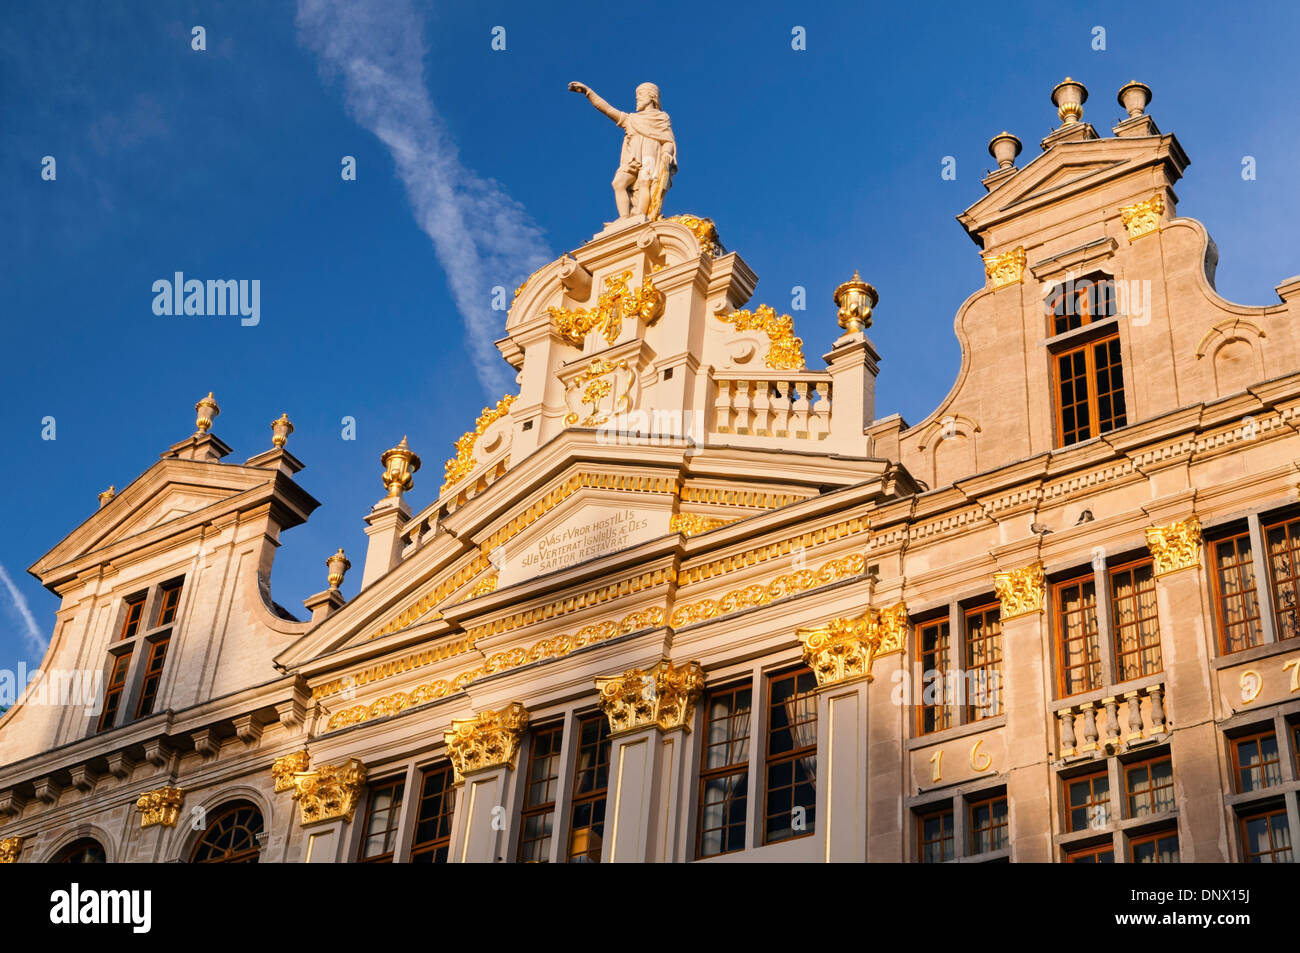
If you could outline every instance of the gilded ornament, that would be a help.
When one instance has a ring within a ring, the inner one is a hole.
[[[671,216],[668,220],[678,222],[690,230],[696,238],[702,253],[711,257],[715,257],[724,253],[715,224],[712,220],[688,214]]]
[[[114,499],[116,495],[115,486],[111,485],[108,489],[98,494],[99,503],[101,508],[106,505]]]
[[[16,863],[21,852],[24,840],[22,836],[14,836],[0,840],[0,864],[7,864]]]
[[[303,750],[276,759],[272,766],[271,771],[274,782],[274,792],[279,793],[290,790],[294,787],[294,774],[308,772],[310,765],[310,756],[307,751]]]
[[[209,431],[215,418],[219,415],[220,409],[212,392],[195,404],[197,433],[202,434]]]
[[[413,474],[421,467],[421,459],[409,448],[406,435],[397,446],[386,451],[381,456],[381,465],[385,468],[381,476],[382,483],[387,488],[387,497],[392,498],[400,497],[402,493],[411,489],[413,485]]]
[[[327,579],[330,589],[338,590],[345,577],[346,572],[351,568],[351,563],[345,555],[344,550],[340,547],[335,554],[328,558],[326,562],[327,570]]]
[[[507,765],[513,767],[522,734],[528,722],[528,713],[521,703],[514,702],[505,708],[497,710],[485,710],[470,718],[453,720],[451,728],[444,735],[448,757],[452,762],[457,783],[469,772]]]
[[[294,426],[288,417],[287,413],[283,413],[279,418],[271,422],[273,446],[278,449],[283,449],[287,442],[288,437],[294,432]]]
[[[604,281],[604,291],[599,295],[596,307],[589,309],[571,309],[554,306],[548,308],[556,334],[572,346],[581,349],[589,333],[596,331],[603,336],[607,344],[614,344],[621,333],[623,318],[640,318],[648,326],[653,325],[663,314],[665,302],[664,294],[655,288],[650,274],[644,275],[640,289],[636,291],[627,288],[634,272],[626,270],[619,274],[607,276]]]
[[[872,669],[875,658],[904,651],[907,626],[907,610],[904,602],[886,609],[869,608],[858,618],[836,618],[821,627],[796,629],[796,634],[804,648],[803,658],[815,674],[819,687],[836,684],[858,678],[873,679]]]
[[[507,395],[498,401],[495,407],[485,407],[477,419],[474,430],[465,432],[455,443],[456,455],[445,462],[444,469],[445,473],[442,491],[457,483],[473,470],[477,463],[473,456],[474,445],[488,427],[507,414],[517,396]]]
[[[1202,532],[1198,517],[1192,516],[1186,520],[1168,525],[1148,528],[1146,532],[1148,546],[1153,558],[1156,577],[1201,565]]]
[[[632,669],[620,676],[594,679],[600,693],[599,706],[609,719],[611,733],[631,731],[656,725],[662,732],[685,726],[688,730],[693,719],[694,706],[702,691],[705,683],[703,671],[697,662],[689,662],[677,669],[669,660],[662,660],[648,670]]]
[[[1044,568],[1040,562],[1011,571],[996,572],[994,576],[994,588],[1001,605],[1000,610],[1001,621],[1005,621],[1031,613],[1043,611],[1044,606],[1045,584]]]
[[[513,299],[517,299],[529,282],[539,274],[546,266],[544,265],[532,273],[515,289]]]
[[[769,340],[770,345],[764,359],[768,369],[800,370],[805,368],[802,339],[796,336],[792,317],[787,314],[778,316],[774,308],[768,305],[760,305],[756,311],[736,310],[726,314],[717,314],[719,319],[732,325],[738,331],[756,330],[765,333]]]
[[[984,257],[986,276],[992,283],[992,289],[996,290],[1009,285],[1021,282],[1026,262],[1026,252],[1024,247],[1018,247],[1002,254]]]
[[[135,804],[141,815],[141,829],[158,825],[172,827],[176,825],[184,798],[184,792],[182,788],[166,786],[141,795]]]
[[[1151,233],[1160,231],[1162,214],[1164,210],[1164,199],[1159,193],[1150,199],[1132,205],[1120,207],[1121,220],[1128,233],[1129,242]]]
[[[689,537],[721,527],[736,522],[738,518],[707,517],[699,514],[685,513],[677,513],[670,516],[669,525],[669,533],[677,533]]]
[[[572,408],[564,420],[566,426],[599,427],[608,421],[611,415],[627,411],[631,405],[630,391],[636,379],[636,374],[625,359],[614,363],[600,359],[592,359],[586,370],[574,377],[566,386],[566,400],[571,407],[585,405],[591,409],[585,417]],[[614,375],[620,372],[626,375],[626,380],[617,399],[602,409],[604,402],[614,394],[616,382]]]
[[[838,309],[838,324],[849,334],[862,331],[872,325],[872,312],[879,300],[877,291],[868,283],[862,280],[856,268],[853,277],[836,288],[833,297]]]
[[[801,570],[779,576],[767,584],[757,584],[730,591],[720,599],[707,599],[679,607],[671,614],[670,625],[676,628],[727,615],[742,610],[766,605],[776,600],[860,574],[865,570],[865,559],[860,553],[829,561],[817,570]]]
[[[341,764],[324,765],[314,771],[295,772],[292,777],[293,799],[299,802],[301,827],[341,818],[351,822],[367,777],[366,767],[359,759],[352,758]]]

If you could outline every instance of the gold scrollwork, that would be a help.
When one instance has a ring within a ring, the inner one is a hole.
[[[996,290],[1022,281],[1026,260],[1026,252],[1024,247],[1018,247],[1002,254],[983,257],[987,278],[991,281],[992,289]]]
[[[667,660],[662,660],[648,670],[632,669],[618,677],[596,678],[596,686],[600,693],[599,706],[607,716],[612,734],[653,726],[665,731],[681,727],[689,728],[693,717],[694,705],[705,685],[704,673],[698,663],[689,662],[679,668]]]
[[[314,771],[296,773],[293,777],[293,799],[299,802],[301,827],[341,818],[351,822],[367,777],[366,767],[359,759],[352,758],[341,764],[325,765]]]
[[[1140,237],[1161,230],[1161,216],[1164,210],[1164,199],[1159,193],[1150,199],[1132,205],[1120,207],[1121,218],[1130,242]]]
[[[444,482],[441,489],[444,491],[465,477],[478,464],[472,455],[476,443],[489,426],[507,414],[517,396],[507,395],[498,401],[495,407],[485,407],[476,420],[475,429],[464,433],[455,443],[456,455],[445,462],[444,469],[445,473]]]
[[[176,825],[184,798],[184,789],[166,786],[141,795],[135,804],[141,815],[141,829],[159,825],[172,827]]]
[[[271,772],[274,782],[274,792],[280,793],[290,790],[294,787],[293,775],[309,771],[310,764],[310,755],[305,749],[276,759],[272,766]]]
[[[627,287],[633,276],[631,269],[605,278],[603,291],[598,297],[596,307],[589,309],[572,309],[555,306],[548,307],[555,333],[573,347],[582,348],[588,334],[597,330],[611,346],[619,338],[624,317],[638,317],[648,325],[654,324],[664,312],[665,295],[655,287],[650,274],[644,275],[640,289],[635,291]]]
[[[564,419],[565,426],[599,427],[608,421],[611,415],[625,412],[631,408],[631,393],[637,378],[637,373],[630,366],[626,359],[612,362],[597,358],[590,361],[586,369],[574,377],[566,386],[566,401],[571,409]],[[584,405],[590,410],[585,417],[578,410]],[[617,378],[619,374],[625,375],[621,385]]]
[[[904,651],[907,616],[905,604],[901,602],[884,610],[869,607],[859,618],[836,618],[821,627],[796,629],[796,636],[803,645],[803,659],[813,670],[819,686],[831,685],[857,678],[873,679],[872,666],[877,657]]]
[[[1146,533],[1148,546],[1153,558],[1156,576],[1162,576],[1185,569],[1199,567],[1201,563],[1202,532],[1198,518],[1192,515],[1187,520],[1173,523],[1166,526],[1155,526],[1147,529]]]
[[[677,513],[670,516],[669,525],[669,533],[676,533],[689,537],[721,527],[736,522],[738,518],[707,517],[699,514],[685,513]]]
[[[14,836],[0,840],[0,864],[7,864],[16,863],[23,847],[24,838],[20,836]]]
[[[736,310],[716,316],[721,320],[732,325],[738,331],[756,330],[765,333],[771,343],[764,359],[768,368],[786,370],[801,370],[805,368],[802,339],[796,336],[793,319],[789,314],[778,315],[773,307],[761,304],[756,311]]]
[[[677,608],[672,613],[670,623],[675,628],[723,616],[745,609],[766,605],[772,601],[861,574],[865,569],[865,558],[860,554],[853,554],[842,558],[831,560],[815,571],[806,569],[779,576],[767,584],[757,584],[730,591],[720,599],[706,599]]]
[[[996,594],[1001,604],[1000,614],[1003,621],[1032,613],[1043,611],[1045,591],[1045,579],[1043,566],[1037,563],[1014,570],[994,573],[994,585]]]
[[[522,733],[528,722],[528,714],[522,703],[514,702],[504,708],[497,710],[485,710],[470,718],[453,720],[451,728],[444,735],[448,757],[453,764],[455,779],[459,783],[468,772],[506,765],[513,766]]]
[[[696,238],[702,253],[711,257],[715,257],[723,253],[723,248],[721,244],[715,224],[712,220],[688,214],[684,214],[670,217],[666,220],[678,222],[690,230]]]

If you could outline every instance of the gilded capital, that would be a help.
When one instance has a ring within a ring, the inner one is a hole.
[[[1156,526],[1146,529],[1147,543],[1153,558],[1156,576],[1160,576],[1201,565],[1202,532],[1198,518],[1193,516],[1184,521],[1175,522],[1166,526]]]
[[[990,281],[994,290],[1013,284],[1021,282],[1026,262],[1026,252],[1023,246],[999,255],[984,256],[983,260],[985,264],[986,276]]]
[[[307,751],[303,750],[279,758],[273,763],[271,771],[274,782],[274,792],[281,793],[294,788],[293,774],[308,772],[310,765],[310,756]]]
[[[362,762],[354,758],[340,764],[323,765],[314,771],[295,772],[292,776],[293,799],[299,801],[301,827],[341,818],[351,822],[367,777],[366,768]]]
[[[994,573],[994,585],[996,594],[1001,604],[1001,619],[1004,621],[1044,610],[1045,583],[1044,568],[1040,562],[1014,570]]]
[[[664,731],[682,727],[689,729],[693,719],[694,707],[706,682],[699,663],[689,662],[677,669],[669,660],[662,660],[648,670],[632,669],[617,677],[595,678],[596,686],[600,693],[599,706],[609,719],[611,733],[624,732],[655,726]]]
[[[1132,205],[1120,207],[1120,214],[1130,242],[1138,238],[1160,230],[1161,226],[1161,216],[1164,210],[1164,199],[1159,193],[1150,199]]]
[[[448,756],[453,765],[457,783],[469,772],[507,765],[513,767],[523,732],[528,722],[528,713],[521,703],[515,702],[500,710],[485,710],[470,718],[453,720],[451,728],[444,735]]]
[[[905,603],[901,602],[884,610],[868,607],[862,616],[855,618],[839,617],[820,627],[796,629],[796,634],[803,646],[803,660],[812,668],[820,688],[860,678],[873,681],[872,667],[875,659],[904,651],[907,627],[907,611]]]
[[[0,840],[0,864],[16,863],[21,852],[24,840],[22,836],[15,836]]]
[[[141,815],[141,829],[158,825],[172,827],[176,825],[184,798],[184,792],[182,788],[166,786],[141,795],[135,804]]]

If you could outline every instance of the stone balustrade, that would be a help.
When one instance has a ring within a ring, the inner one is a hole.
[[[1164,684],[1158,681],[1152,684],[1058,709],[1056,715],[1059,743],[1059,757],[1063,760],[1092,755],[1099,752],[1109,755],[1134,745],[1153,740],[1167,733],[1168,727],[1164,707]]]
[[[712,380],[715,386],[714,415],[711,428],[712,434],[815,441],[824,440],[830,434],[832,377],[826,372],[716,372]]]

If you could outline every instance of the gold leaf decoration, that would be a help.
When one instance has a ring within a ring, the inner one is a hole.
[[[770,345],[764,359],[768,369],[800,370],[805,368],[802,339],[796,336],[793,319],[789,314],[777,315],[775,309],[768,305],[760,305],[756,311],[740,310],[718,315],[719,319],[734,326],[737,331],[756,330],[764,332],[768,337]]]
[[[669,660],[662,660],[648,670],[632,669],[620,676],[595,679],[600,695],[599,706],[607,716],[612,733],[636,730],[644,727],[655,726],[664,731],[682,727],[689,728],[693,717],[694,705],[704,687],[705,679],[702,668],[695,662],[689,662],[677,669]]]
[[[1043,565],[1036,563],[1015,570],[994,573],[994,586],[996,594],[1001,603],[1000,614],[1001,620],[1005,621],[1028,614],[1043,611],[1045,591],[1045,579]]]
[[[863,677],[873,680],[872,668],[875,658],[904,651],[907,623],[906,605],[901,602],[884,610],[869,607],[859,618],[835,618],[824,626],[796,629],[796,635],[804,646],[804,660],[813,670],[819,686],[825,686]]]
[[[776,600],[860,574],[865,570],[865,559],[860,553],[829,561],[817,570],[801,570],[779,576],[767,584],[757,584],[730,591],[720,599],[707,599],[679,607],[672,614],[670,624],[675,628],[727,615],[733,612],[765,605]]]
[[[598,297],[596,307],[589,309],[572,309],[554,306],[548,308],[555,332],[573,347],[581,349],[589,333],[597,331],[611,346],[621,334],[623,318],[638,317],[648,325],[654,324],[663,313],[666,298],[654,285],[650,273],[644,276],[639,290],[628,289],[633,273],[630,269],[604,279],[604,290]]]
[[[457,454],[445,462],[445,478],[441,489],[444,491],[458,482],[471,472],[477,463],[473,456],[473,451],[477,441],[491,424],[507,414],[517,395],[508,395],[499,400],[494,408],[485,407],[476,421],[475,430],[465,432],[455,443]]]
[[[1193,516],[1186,520],[1168,525],[1148,528],[1146,532],[1148,546],[1153,558],[1156,576],[1160,576],[1201,565],[1202,530],[1198,518]]]

